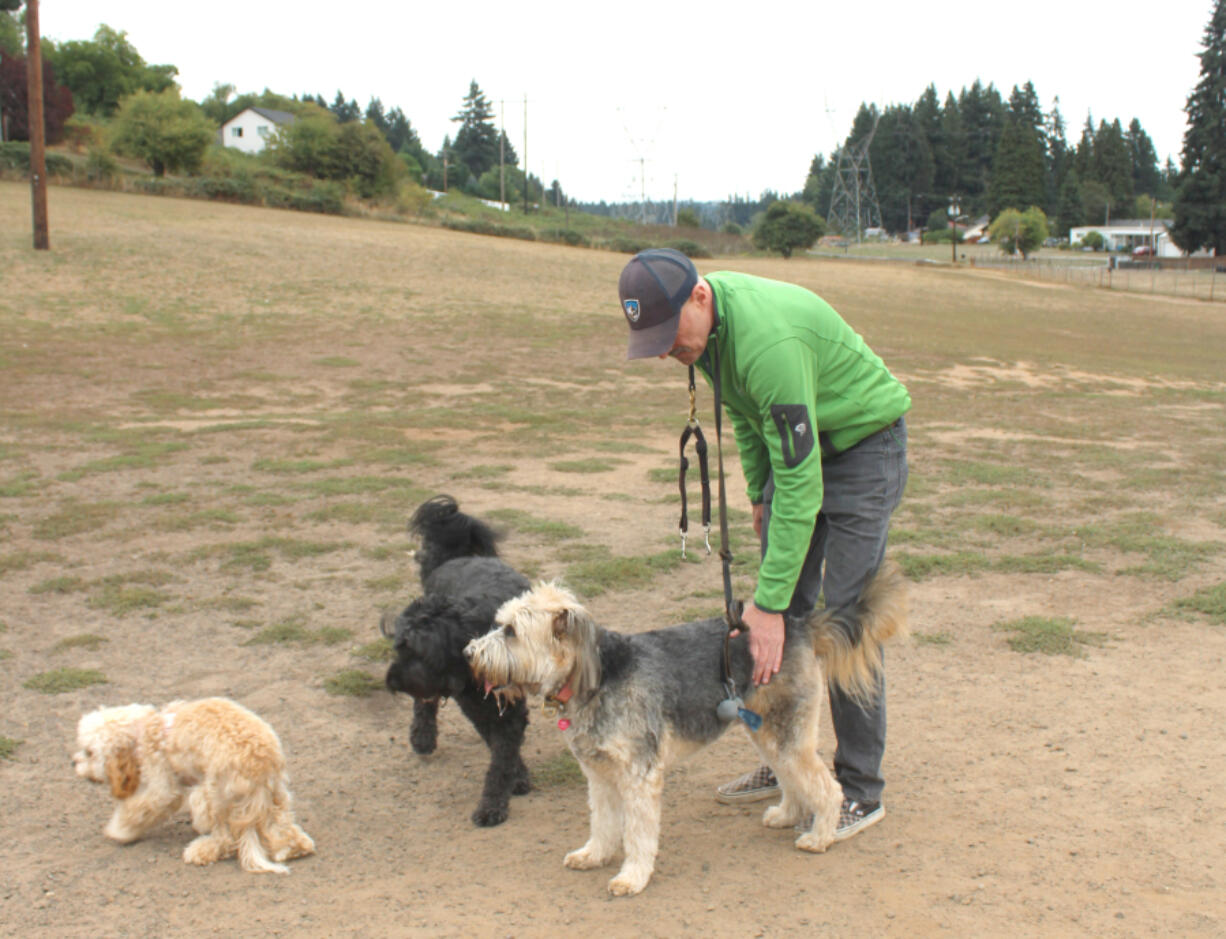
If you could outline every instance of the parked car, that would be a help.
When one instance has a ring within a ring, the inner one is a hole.
[[[1147,245],[1139,245],[1133,249],[1132,253],[1134,257],[1139,257],[1152,255],[1153,251],[1151,247]]]

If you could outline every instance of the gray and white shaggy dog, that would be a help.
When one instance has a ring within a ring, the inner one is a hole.
[[[492,753],[479,803],[471,818],[477,826],[495,826],[508,818],[510,796],[531,791],[531,779],[520,753],[528,721],[527,706],[522,700],[505,703],[487,695],[470,672],[462,651],[468,642],[492,629],[495,613],[505,601],[528,590],[531,583],[497,557],[497,534],[488,525],[459,511],[455,499],[442,494],[423,503],[412,516],[408,528],[422,540],[417,556],[424,595],[412,601],[399,615],[385,614],[381,625],[384,634],[394,639],[394,659],[384,679],[389,691],[410,694],[415,700],[409,741],[417,754],[431,754],[437,747],[437,713],[442,700],[453,697]]]
[[[717,715],[717,707],[726,696],[723,680],[724,619],[710,619],[629,636],[601,628],[570,592],[555,584],[540,583],[529,593],[506,602],[497,613],[495,630],[469,643],[464,653],[486,689],[507,697],[539,693],[560,709],[559,727],[589,781],[590,833],[587,843],[564,857],[566,867],[590,870],[610,863],[619,847],[624,850],[624,864],[607,886],[613,895],[633,895],[644,889],[652,874],[658,847],[662,785],[668,765],[716,740],[728,726]],[[751,685],[752,659],[744,632],[730,642],[730,665],[738,696],[762,718],[761,728],[748,736],[781,783],[782,801],[766,810],[762,823],[771,828],[793,827],[812,815],[813,823],[794,841],[798,849],[820,853],[832,844],[842,800],[841,788],[818,755],[818,732],[826,679],[863,700],[880,679],[882,643],[905,630],[906,602],[903,577],[895,565],[887,564],[876,574],[852,606],[787,620],[782,668],[767,685]]]

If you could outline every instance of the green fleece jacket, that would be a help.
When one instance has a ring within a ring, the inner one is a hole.
[[[908,391],[831,306],[806,288],[730,271],[705,275],[714,293],[716,321],[712,338],[718,345],[722,401],[733,427],[751,503],[760,503],[769,475],[774,477],[769,546],[760,568],[754,603],[762,610],[782,613],[790,603],[823,498],[822,455],[841,452],[901,417],[912,406]],[[712,369],[711,342],[696,364],[710,384]]]

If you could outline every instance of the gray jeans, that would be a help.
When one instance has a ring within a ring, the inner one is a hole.
[[[852,603],[884,560],[891,516],[899,503],[907,480],[907,434],[905,418],[894,425],[874,434],[834,457],[822,457],[823,499],[808,550],[788,611],[789,615],[804,616],[813,610],[822,594],[829,609]],[[879,802],[884,785],[881,773],[886,734],[885,680],[883,672],[873,703],[864,709],[837,689],[830,689],[831,716],[837,740],[834,768],[846,798],[864,802]],[[763,555],[767,548],[773,478],[764,489],[764,508],[761,540]]]

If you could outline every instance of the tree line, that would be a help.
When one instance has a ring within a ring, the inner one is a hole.
[[[857,145],[872,133],[868,159],[884,228],[896,234],[921,228],[944,228],[952,204],[964,215],[994,217],[1007,208],[1041,207],[1056,234],[1065,235],[1071,227],[1125,217],[1148,216],[1151,202],[1168,202],[1173,198],[1176,172],[1170,161],[1160,168],[1152,140],[1135,117],[1125,130],[1119,119],[1094,121],[1088,115],[1077,143],[1069,143],[1058,98],[1044,111],[1032,81],[1013,87],[1007,101],[993,85],[977,82],[955,95],[951,90],[942,100],[931,83],[913,103],[884,107],[862,103],[842,147],[844,154],[853,154]],[[824,216],[828,215],[839,169],[839,152],[814,156],[800,197]]]

